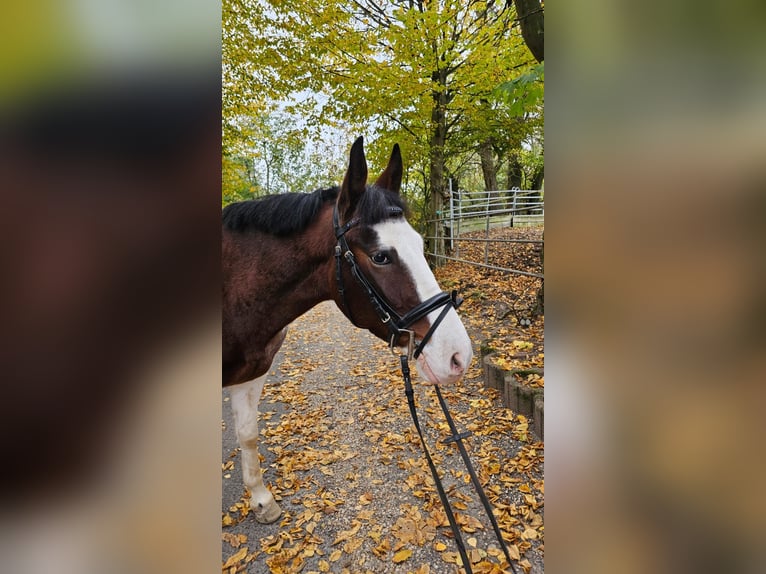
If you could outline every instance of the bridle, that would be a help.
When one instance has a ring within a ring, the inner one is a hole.
[[[390,348],[396,355],[396,343],[401,335],[408,334],[407,349],[408,359],[417,359],[430,339],[436,329],[452,308],[457,309],[462,302],[454,290],[450,293],[444,291],[420,303],[404,315],[400,315],[364,274],[348,244],[344,235],[361,221],[356,216],[341,226],[336,205],[333,212],[334,231],[337,242],[335,246],[336,276],[340,297],[346,312],[352,322],[356,324],[346,299],[342,268],[342,259],[347,262],[356,281],[362,286],[379,318],[389,329]],[[415,332],[409,328],[416,322],[439,308],[443,308],[420,342],[416,345]],[[395,217],[403,214],[402,208],[391,206],[388,210],[389,217]]]
[[[345,234],[361,221],[357,216],[340,226],[337,205],[332,213],[335,237],[336,278],[341,301],[348,317],[356,325],[345,295],[342,267],[342,259],[348,263],[355,279],[363,288],[382,323],[388,326],[390,337],[390,347],[393,353],[399,356],[405,385],[405,393],[412,418],[420,439],[422,447],[461,557],[463,567],[468,574],[472,574],[471,564],[456,520],[440,478],[425,441],[417,416],[408,360],[417,359],[435,330],[452,308],[457,309],[462,302],[456,291],[440,293],[420,303],[404,315],[400,315],[376,289],[360,268],[345,238]],[[513,572],[517,572],[489,502],[478,478],[462,441],[471,435],[470,431],[459,433],[437,384],[434,388],[452,435],[442,442],[456,444],[467,469],[472,482],[493,527],[496,537]],[[420,342],[416,344],[414,331],[409,328],[416,322],[439,308],[443,308]],[[408,334],[407,353],[397,353],[396,342],[402,334]],[[403,209],[392,205],[388,210],[389,217],[403,216]]]

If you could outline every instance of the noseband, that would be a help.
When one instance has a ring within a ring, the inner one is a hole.
[[[405,314],[401,316],[386,299],[376,289],[360,268],[344,236],[348,231],[360,222],[359,218],[353,218],[342,226],[339,223],[337,205],[333,213],[333,221],[335,236],[337,241],[335,249],[337,283],[343,305],[349,317],[355,325],[350,307],[346,301],[341,262],[344,258],[351,268],[352,274],[365,291],[378,317],[388,327],[390,335],[390,347],[395,354],[396,342],[401,335],[408,334],[408,358],[418,358],[437,327],[446,316],[451,307],[457,309],[462,302],[454,289],[451,293],[442,292],[422,302]],[[415,333],[409,327],[432,312],[443,307],[443,309],[420,342],[415,346]],[[390,217],[402,215],[404,211],[400,207],[390,206],[388,212]]]

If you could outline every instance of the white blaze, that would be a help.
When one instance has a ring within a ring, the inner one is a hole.
[[[453,356],[457,355],[465,370],[469,367],[473,354],[471,343],[467,333],[455,310],[451,309],[436,329],[417,361],[418,370],[423,377],[433,384],[449,384],[459,379],[460,375],[455,373],[452,361]],[[381,249],[395,249],[401,263],[409,272],[415,285],[419,299],[423,301],[438,294],[442,291],[428,265],[423,253],[423,239],[407,222],[401,220],[387,220],[372,227],[378,234]],[[432,325],[443,309],[439,308],[427,316]]]

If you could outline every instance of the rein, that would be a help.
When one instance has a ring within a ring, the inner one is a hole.
[[[462,302],[454,289],[451,293],[442,292],[422,302],[404,315],[399,315],[366,277],[359,266],[345,239],[345,233],[360,222],[358,218],[353,218],[343,225],[339,225],[337,205],[333,213],[334,232],[337,242],[335,249],[337,283],[343,305],[352,322],[356,324],[346,301],[342,270],[342,258],[350,265],[353,276],[365,291],[376,313],[384,324],[388,326],[390,334],[390,348],[396,355],[395,344],[401,334],[408,334],[407,352],[399,355],[408,406],[441,502],[447,516],[466,574],[472,574],[471,564],[456,520],[444,488],[425,441],[417,415],[408,360],[417,359],[434,332],[451,308],[457,309]],[[491,522],[495,535],[506,558],[514,573],[518,574],[486,495],[477,476],[462,440],[472,435],[470,431],[459,433],[438,385],[434,385],[440,405],[452,434],[442,444],[456,443],[473,485]],[[421,341],[416,344],[414,331],[407,328],[441,306],[442,310]],[[400,207],[389,207],[389,216],[403,215]]]

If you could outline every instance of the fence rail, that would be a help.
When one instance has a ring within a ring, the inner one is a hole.
[[[511,227],[541,222],[544,217],[544,192],[540,190],[514,190],[482,192],[452,191],[450,188],[450,207],[442,213],[437,213],[437,218],[427,220],[430,233],[426,238],[430,241],[431,248],[427,253],[438,264],[448,260],[455,261],[514,274],[543,278],[543,274],[527,271],[512,269],[489,264],[490,243],[532,243],[543,244],[544,240],[522,239],[490,238],[490,229],[496,227]],[[485,246],[484,253],[484,262],[472,261],[460,257],[460,242],[483,242]],[[478,231],[485,230],[485,238],[461,237],[463,233]]]

